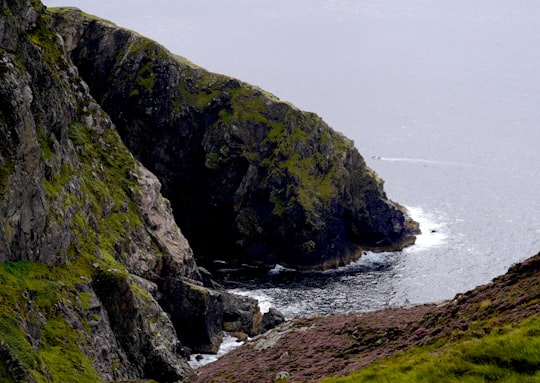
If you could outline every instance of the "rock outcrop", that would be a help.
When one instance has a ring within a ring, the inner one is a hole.
[[[51,16],[39,1],[0,0],[0,356],[0,380],[8,382],[63,381],[92,382],[152,379],[162,382],[180,381],[191,369],[186,361],[190,351],[217,350],[229,308],[223,305],[223,296],[234,306],[244,309],[246,299],[203,286],[212,284],[206,272],[197,266],[192,249],[176,224],[170,204],[160,193],[161,182],[134,158],[122,142],[110,118],[95,100],[64,49],[64,42],[54,29]],[[169,313],[167,303],[176,298],[170,286],[196,289],[202,293],[189,301],[175,302]],[[214,335],[209,342],[202,338],[206,332],[183,327],[185,322],[194,323],[211,323]],[[214,316],[190,312],[192,304],[203,306]],[[257,321],[261,314],[255,303],[246,315]],[[216,300],[204,300],[212,294]]]
[[[270,265],[278,263],[297,268],[326,268],[346,263],[360,256],[361,249],[397,249],[414,242],[414,234],[418,227],[410,220],[402,207],[386,198],[382,181],[367,166],[351,141],[333,130],[315,114],[303,112],[257,88],[225,76],[210,73],[169,52],[158,44],[134,33],[93,17],[89,17],[75,9],[56,9],[54,15],[57,29],[61,33],[66,48],[97,101],[111,117],[124,141],[133,154],[161,180],[164,194],[171,202],[179,225],[191,244],[201,265],[211,267],[213,261]]]

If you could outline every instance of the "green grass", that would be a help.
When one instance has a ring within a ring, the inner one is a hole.
[[[320,383],[398,382],[404,383],[413,382],[484,383],[488,382],[518,383],[540,382],[540,316],[536,316],[516,325],[496,328],[489,334],[483,337],[467,339],[438,347],[434,346],[418,348],[414,348],[394,357],[382,360],[362,370],[341,378],[325,378]]]

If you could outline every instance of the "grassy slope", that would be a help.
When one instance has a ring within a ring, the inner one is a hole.
[[[297,319],[236,350],[216,362],[198,370],[191,382],[320,382],[404,382],[440,382],[484,382],[494,381],[517,382],[540,381],[540,253],[524,262],[511,268],[507,274],[441,305],[425,305],[384,310],[375,312]],[[279,372],[287,372],[281,380],[277,378]]]
[[[536,315],[520,323],[491,328],[491,333],[479,338],[473,337],[442,345],[438,344],[415,348],[390,358],[375,363],[364,369],[344,377],[322,379],[321,383],[397,382],[479,382],[502,382],[513,383],[540,382],[540,316]]]

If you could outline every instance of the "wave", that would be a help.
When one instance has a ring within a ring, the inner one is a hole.
[[[217,354],[192,354],[188,363],[191,367],[195,369],[203,366],[207,364],[215,361],[224,355],[238,347],[242,345],[244,342],[239,340],[239,338],[233,336],[228,333],[224,332],[223,336],[223,340],[218,350]]]
[[[446,224],[443,219],[442,214],[438,214],[433,212],[425,212],[422,208],[406,206],[410,216],[420,225],[421,234],[417,236],[416,241],[414,245],[406,249],[406,251],[411,252],[422,251],[443,245],[447,242]]]
[[[400,157],[385,157],[377,155],[373,155],[371,158],[375,160],[391,162],[403,162],[417,164],[437,165],[452,166],[470,167],[474,167],[474,165],[465,163],[448,161],[441,161],[425,159],[416,158]]]

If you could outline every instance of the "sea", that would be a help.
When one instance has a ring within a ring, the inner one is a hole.
[[[234,292],[258,298],[263,311],[274,306],[288,317],[370,310],[450,299],[505,272],[513,264],[540,252],[540,22],[540,2],[523,0],[169,0],[139,1],[45,0],[47,6],[71,5],[153,38],[172,51],[209,70],[229,75],[253,84],[302,109],[317,113],[331,126],[352,139],[369,166],[383,178],[388,197],[404,205],[423,230],[415,245],[396,253],[365,253],[361,259],[343,268],[317,273],[302,273],[276,265],[264,282],[243,280],[231,287]]]

